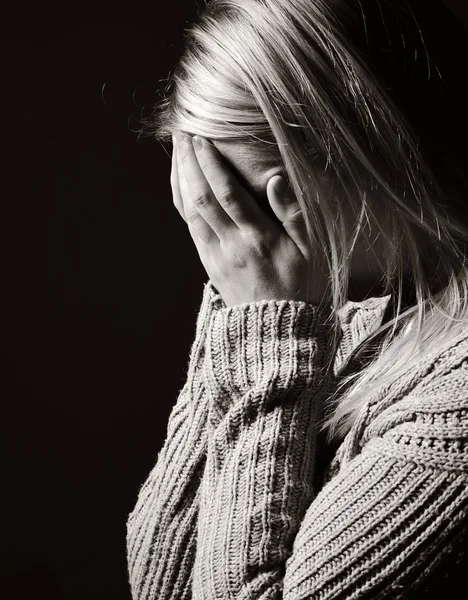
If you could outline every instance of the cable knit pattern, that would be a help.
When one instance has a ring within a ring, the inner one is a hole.
[[[404,598],[407,590],[425,581],[437,565],[450,560],[459,539],[468,526],[468,331],[413,366],[391,386],[370,395],[355,424],[337,450],[322,488],[315,485],[317,410],[326,389],[329,331],[325,313],[304,302],[266,301],[227,307],[210,281],[205,286],[185,384],[170,415],[166,439],[127,523],[127,554],[133,600],[173,599],[214,600],[263,599],[359,599]],[[335,358],[334,373],[358,343],[380,325],[388,297],[348,303],[340,312],[342,338]]]
[[[342,335],[341,343],[337,349],[334,367],[334,373],[336,374],[348,356],[359,344],[363,340],[379,327],[382,321],[382,316],[390,300],[391,294],[383,297],[375,297],[369,298],[361,302],[348,301],[338,312],[340,320]]]

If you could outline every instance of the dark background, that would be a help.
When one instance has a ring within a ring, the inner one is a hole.
[[[163,15],[156,2],[116,12],[115,8],[78,8],[17,5],[2,22],[3,96],[8,102],[2,121],[7,134],[7,264],[5,288],[8,305],[2,336],[5,342],[3,405],[8,458],[8,474],[0,538],[8,592],[0,585],[0,597],[15,599],[82,600],[129,600],[125,553],[125,519],[135,503],[138,489],[151,469],[164,437],[168,415],[184,382],[184,372],[206,275],[186,226],[173,205],[169,178],[171,160],[160,144],[137,137],[140,116],[149,114],[160,80],[167,75],[181,51],[180,40],[187,20],[195,15],[194,1],[167,3]]]
[[[184,223],[173,205],[170,184],[170,157],[159,144],[137,137],[140,116],[148,115],[156,92],[180,54],[183,30],[197,14],[194,0],[174,0],[157,6],[156,1],[126,6],[119,15],[117,5],[51,5],[19,3],[3,9],[1,29],[3,98],[8,103],[2,114],[3,139],[6,143],[6,253],[3,363],[5,367],[3,402],[8,463],[1,534],[5,579],[0,588],[1,597],[14,599],[45,598],[52,600],[130,600],[125,553],[125,522],[163,441],[169,412],[184,382],[188,354],[206,275]],[[463,10],[464,1],[451,3]]]

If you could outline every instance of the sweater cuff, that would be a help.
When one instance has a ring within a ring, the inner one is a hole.
[[[205,375],[209,389],[216,390],[216,396],[227,401],[233,396],[243,395],[253,388],[269,394],[275,390],[286,393],[294,386],[295,390],[319,384],[320,375],[325,375],[325,360],[328,355],[331,329],[330,309],[301,301],[279,300],[266,300],[227,307],[221,305],[215,306],[209,322],[206,343]]]

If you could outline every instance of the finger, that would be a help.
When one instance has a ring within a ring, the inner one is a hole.
[[[190,211],[195,210],[202,216],[204,220],[219,237],[222,237],[228,230],[237,229],[236,225],[225,211],[218,201],[209,184],[199,164],[193,147],[191,138],[187,136],[181,145],[180,162],[181,169],[188,183],[187,188],[187,194],[183,194],[184,204],[184,209],[187,216]]]
[[[194,146],[199,165],[207,181],[219,204],[234,223],[240,228],[248,228],[257,227],[263,230],[274,225],[273,221],[261,207],[256,200],[239,182],[223,161],[221,155],[213,145],[203,138],[195,137]],[[195,143],[198,138],[199,144]]]
[[[303,212],[293,192],[284,177],[280,176],[275,176],[268,181],[267,188],[267,196],[271,207],[277,217],[290,237],[295,243],[305,258],[309,258],[310,254],[309,243],[306,225]]]
[[[198,209],[200,206],[191,200],[192,196],[191,188],[193,184],[191,179],[189,180],[185,172],[184,164],[184,159],[186,151],[184,144],[178,137],[177,173],[178,172],[179,187],[183,204],[183,209],[189,229],[190,233],[194,239],[198,238],[206,244],[219,240],[216,234],[210,226],[205,220]]]
[[[173,147],[171,169],[171,174],[170,179],[173,197],[173,201],[174,205],[185,222],[186,221],[180,189],[178,173],[177,154],[177,148],[175,143],[174,135],[173,137]]]

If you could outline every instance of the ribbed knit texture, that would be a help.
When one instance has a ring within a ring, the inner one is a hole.
[[[439,563],[450,560],[452,547],[468,525],[468,331],[423,359],[388,388],[370,395],[358,418],[327,469],[323,485],[316,480],[317,414],[327,389],[328,375],[324,366],[329,358],[330,325],[314,305],[290,301],[266,301],[227,307],[209,280],[204,289],[188,366],[187,380],[170,415],[166,439],[127,523],[127,558],[133,600],[348,599],[401,598],[409,587],[423,581]],[[339,313],[342,334],[332,371],[335,375],[353,348],[379,326],[388,301],[389,296],[348,303]]]

